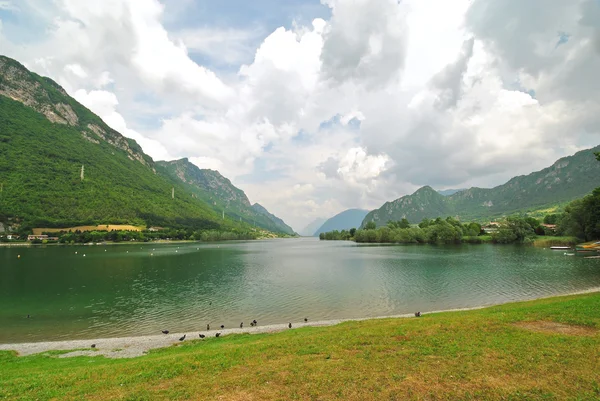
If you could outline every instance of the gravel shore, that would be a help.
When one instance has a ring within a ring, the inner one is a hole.
[[[185,341],[199,340],[199,334],[204,334],[207,338],[214,337],[217,332],[223,336],[233,334],[249,334],[270,333],[289,330],[288,323],[253,327],[205,331],[190,331],[186,333],[173,333],[157,335],[81,340],[7,344],[0,344],[0,351],[16,351],[19,356],[24,356],[52,351],[72,351],[61,355],[59,357],[96,356],[101,355],[110,358],[130,358],[142,356],[150,350],[167,347],[180,343],[179,338],[186,334]],[[348,321],[359,321],[394,318],[414,318],[414,314],[349,319],[344,319],[309,322],[292,323],[292,329],[304,327],[316,327],[331,326]],[[495,305],[488,305],[471,308],[467,308],[426,312],[428,314],[446,312],[473,310],[489,307]],[[600,292],[600,288],[591,289],[562,295],[572,295]],[[91,348],[91,344],[95,344],[95,348]],[[560,295],[553,295],[552,298]]]

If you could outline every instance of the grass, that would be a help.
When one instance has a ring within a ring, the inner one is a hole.
[[[420,318],[376,320],[344,323],[333,327],[297,329],[275,334],[230,336],[186,343],[152,352],[141,358],[114,360],[97,357],[56,358],[57,353],[25,357],[18,357],[8,352],[0,353],[0,399],[31,400],[35,399],[88,400],[186,400],[190,399],[247,400],[405,400],[469,400],[473,399],[500,400],[600,400],[600,293],[503,305],[480,310],[426,315]],[[522,325],[554,322],[578,327],[585,335],[532,331]]]
[[[557,236],[540,236],[535,239],[533,245],[537,247],[542,247],[547,248],[553,246],[574,246],[581,241],[575,237]]]
[[[82,231],[80,232],[89,231],[117,231],[121,230],[126,231],[142,231],[145,227],[136,226],[130,225],[101,225],[93,226],[89,225],[87,226],[82,226],[63,228],[32,228],[34,235],[40,235],[47,232],[50,233],[69,232]]]

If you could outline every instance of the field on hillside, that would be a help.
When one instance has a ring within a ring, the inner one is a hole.
[[[186,400],[190,399],[249,400],[402,400],[406,399],[447,400],[485,399],[490,400],[599,400],[600,393],[600,293],[594,293],[498,306],[480,310],[426,315],[420,318],[375,320],[345,323],[326,328],[304,328],[275,334],[237,335],[186,342],[133,359],[108,359],[97,357],[58,358],[59,351],[36,356],[19,357],[9,352],[0,352],[0,399],[123,400]]]
[[[64,232],[70,232],[81,231],[81,232],[94,231],[141,231],[145,229],[145,226],[122,225],[99,225],[95,226],[80,226],[64,228],[33,228],[33,235],[40,235],[45,232],[51,233]]]

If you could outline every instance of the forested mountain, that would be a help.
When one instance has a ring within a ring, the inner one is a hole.
[[[22,227],[65,227],[87,224],[125,224],[202,229],[248,230],[251,226],[234,218],[224,218],[179,179],[175,180],[159,168],[135,141],[124,137],[109,127],[97,116],[73,99],[55,82],[31,72],[19,63],[9,58],[0,56],[0,221],[20,222]],[[209,188],[214,177],[207,180]]]
[[[411,223],[418,223],[424,218],[434,218],[442,216],[454,216],[467,220],[484,220],[514,213],[540,209],[571,201],[584,196],[600,185],[600,164],[595,160],[594,152],[600,151],[600,146],[592,149],[581,151],[572,156],[562,158],[546,169],[523,176],[514,177],[506,183],[491,189],[471,188],[445,197],[428,186],[418,189],[414,194],[402,197],[394,201],[385,203],[382,207],[369,213],[363,221],[363,225],[372,220],[379,226],[385,225],[389,221],[396,221],[406,217]]]
[[[181,181],[189,192],[199,199],[203,200],[214,210],[220,214],[224,213],[227,217],[266,229],[270,231],[293,235],[294,231],[281,220],[264,209],[253,207],[244,192],[232,184],[230,180],[223,176],[217,171],[206,169],[200,169],[186,158],[174,161],[156,161],[157,170],[164,173],[174,179]]]
[[[325,223],[326,219],[322,218],[317,218],[309,224],[303,229],[299,232],[300,235],[308,237],[315,236],[315,232]]]
[[[315,232],[314,236],[319,236],[319,234],[336,230],[340,231],[343,230],[348,230],[352,228],[358,228],[361,224],[368,212],[367,210],[357,209],[350,209],[345,211],[344,211],[329,219]]]
[[[261,204],[255,203],[251,208],[260,215],[264,216],[269,219],[272,223],[276,225],[278,229],[276,231],[285,233],[290,235],[294,235],[296,234],[293,229],[289,226],[281,219],[271,213],[265,208]]]

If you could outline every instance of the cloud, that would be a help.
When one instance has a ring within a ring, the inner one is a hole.
[[[199,54],[218,64],[234,65],[238,66],[252,58],[255,51],[254,42],[262,36],[262,29],[251,29],[219,28],[199,27],[201,28],[185,28],[170,35],[174,40],[182,42],[190,54]]]
[[[406,36],[406,23],[402,9],[396,0],[382,0],[375,2],[364,0],[349,1],[341,0],[326,0],[325,2],[332,10],[332,17],[324,33],[324,43],[321,57],[323,64],[323,72],[325,76],[341,83],[351,80],[371,86],[382,86],[398,78],[404,64]]]

